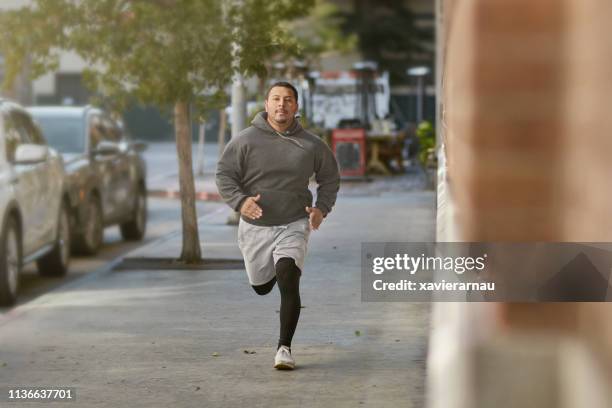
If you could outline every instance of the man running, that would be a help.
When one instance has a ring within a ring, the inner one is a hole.
[[[259,112],[250,125],[228,144],[218,163],[216,181],[219,192],[228,205],[241,214],[238,231],[238,243],[244,258],[249,281],[256,293],[262,295],[269,293],[277,281],[281,296],[280,317],[280,333],[274,367],[278,369],[294,369],[295,361],[291,354],[291,342],[299,319],[301,304],[299,289],[299,282],[304,263],[310,231],[317,230],[334,205],[339,187],[338,165],[332,152],[320,138],[304,130],[295,118],[298,108],[298,92],[292,85],[286,82],[277,82],[269,88],[265,100],[265,112]],[[316,203],[312,206],[313,197],[308,188],[310,177],[314,174],[318,185]]]

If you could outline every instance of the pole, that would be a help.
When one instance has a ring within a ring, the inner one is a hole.
[[[198,154],[198,167],[197,165],[198,170],[197,174],[200,176],[204,176],[204,154],[205,132],[205,128],[206,122],[202,118],[200,121],[199,131]]]
[[[246,118],[247,114],[246,109],[246,92],[242,74],[236,73],[234,76],[232,87],[232,112],[231,135],[233,140],[246,126]]]
[[[240,71],[240,44],[234,41],[232,44],[232,68],[234,73],[232,83],[232,111],[231,136],[233,140],[246,126],[246,91],[244,85],[244,79],[242,74]],[[237,225],[239,221],[239,212],[234,212],[228,217],[227,222],[228,225]],[[239,8],[244,7],[243,0],[234,0],[234,5]],[[233,29],[237,32],[237,27]]]
[[[231,134],[232,139],[236,137],[246,126],[246,118],[247,114],[246,103],[246,90],[244,84],[244,78],[240,70],[240,57],[241,45],[234,41],[232,44],[232,68],[234,73],[232,80],[232,93],[231,97],[232,101]],[[244,7],[243,0],[234,0],[235,7],[240,8]],[[235,34],[239,28],[234,27]]]
[[[221,109],[219,112],[219,120],[218,143],[218,151],[220,155],[224,150],[225,146],[225,137],[227,125],[227,117],[225,109]]]

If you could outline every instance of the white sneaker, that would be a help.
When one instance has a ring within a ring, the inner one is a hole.
[[[274,368],[281,370],[291,370],[295,368],[295,361],[291,355],[291,352],[289,348],[283,345],[281,345],[276,354],[275,359],[275,363]]]

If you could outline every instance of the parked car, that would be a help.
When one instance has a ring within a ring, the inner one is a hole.
[[[119,224],[122,237],[127,240],[141,240],[145,235],[147,216],[146,169],[144,160],[140,154],[147,146],[142,143],[133,143],[125,134],[121,126],[102,110],[91,106],[75,107],[57,106],[53,107],[32,107],[28,109],[50,145],[58,150],[64,157],[69,195],[73,251],[91,255],[97,253],[103,241],[103,229],[108,226]]]
[[[0,217],[2,223],[0,233],[0,304],[4,306],[12,305],[16,301],[19,288],[20,275],[23,265],[36,260],[40,275],[61,276],[67,273],[70,259],[70,241],[68,196],[65,190],[65,178],[62,158],[55,150],[49,147],[27,111],[16,103],[0,99]]]

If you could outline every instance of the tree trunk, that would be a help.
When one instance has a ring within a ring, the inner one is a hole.
[[[184,101],[176,101],[174,109],[174,119],[177,151],[179,164],[179,177],[181,204],[182,226],[182,249],[180,260],[186,263],[197,263],[201,261],[201,252],[197,219],[195,204],[195,188],[192,163],[192,144],[190,128],[189,109],[188,103]]]

